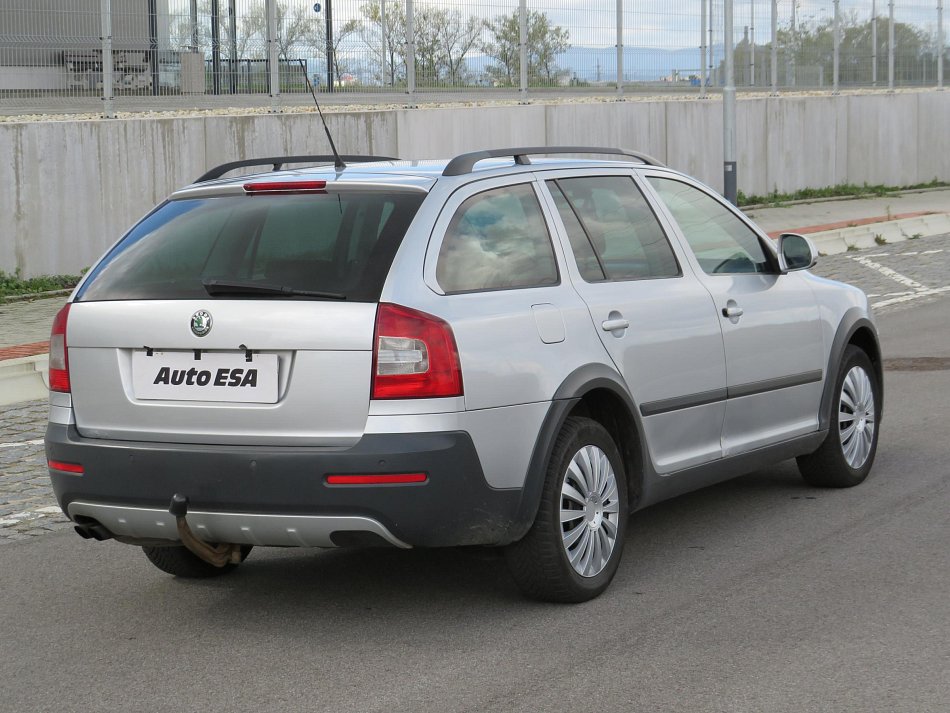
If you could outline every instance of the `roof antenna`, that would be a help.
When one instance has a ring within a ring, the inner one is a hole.
[[[333,154],[335,158],[334,165],[335,169],[343,169],[347,166],[342,159],[336,148],[322,112],[321,108],[317,99],[314,88],[309,78],[304,60],[298,57],[298,61],[302,69],[308,87],[313,97]]]

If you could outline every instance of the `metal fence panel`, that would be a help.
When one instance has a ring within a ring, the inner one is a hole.
[[[97,111],[114,104],[118,110],[288,106],[309,103],[308,77],[324,102],[412,104],[415,100],[522,99],[519,0],[68,0],[0,0],[0,112]],[[527,0],[526,9],[527,99],[534,94],[701,94],[704,75],[710,92],[720,91],[723,83],[723,18],[726,0],[627,0],[618,7],[619,0]],[[940,57],[948,70],[947,32],[938,40],[936,0],[839,0],[838,85],[841,89],[888,87],[891,49],[895,88],[937,86]],[[831,90],[835,83],[834,0],[777,0],[776,19],[777,90]],[[743,92],[771,90],[772,0],[728,0],[733,3],[736,88]],[[277,86],[271,87],[271,61],[268,55],[267,7],[272,1],[276,11]],[[102,7],[111,5],[111,48],[103,41]],[[413,37],[407,37],[407,2],[413,6]],[[891,3],[894,11],[894,47],[889,47]],[[414,74],[414,94],[407,96],[410,64]],[[704,37],[702,12],[708,13]],[[111,56],[112,80],[106,79]]]

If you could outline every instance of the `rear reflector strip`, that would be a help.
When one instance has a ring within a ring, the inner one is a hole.
[[[350,474],[342,475],[327,475],[326,480],[327,484],[332,485],[382,484],[397,484],[422,483],[427,481],[427,475],[424,473],[402,473],[400,474],[390,474],[354,475]]]
[[[277,193],[292,193],[325,192],[327,182],[323,180],[316,180],[314,181],[276,181],[247,183],[243,185],[245,192],[252,194]]]
[[[75,474],[83,474],[84,470],[83,466],[79,464],[68,463],[51,460],[48,460],[48,469]]]

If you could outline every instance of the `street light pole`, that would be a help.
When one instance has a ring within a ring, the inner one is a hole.
[[[734,70],[733,6],[733,0],[724,0],[724,26],[725,84],[723,91],[723,120],[724,194],[727,200],[736,205],[737,201],[736,148],[736,92]]]

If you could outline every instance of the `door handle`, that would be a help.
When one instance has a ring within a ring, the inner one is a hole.
[[[603,331],[611,332],[619,330],[626,330],[629,326],[629,320],[622,318],[618,318],[614,319],[609,319],[601,323]]]
[[[728,318],[731,320],[736,320],[744,314],[744,310],[733,301],[731,299],[722,310],[723,316]]]

